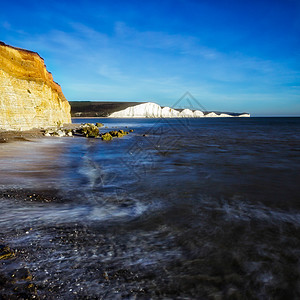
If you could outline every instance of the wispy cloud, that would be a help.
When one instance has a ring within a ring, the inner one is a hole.
[[[55,79],[63,84],[63,88],[69,99],[88,99],[141,100],[150,99],[164,105],[170,105],[187,89],[200,99],[204,99],[203,104],[208,108],[225,110],[229,103],[238,109],[242,106],[249,110],[255,102],[259,103],[262,99],[278,99],[278,104],[283,98],[282,90],[285,85],[290,85],[291,102],[299,93],[299,88],[300,74],[283,63],[257,57],[252,57],[239,52],[224,52],[217,48],[207,47],[197,36],[178,34],[171,34],[160,31],[139,30],[122,22],[116,22],[110,34],[82,23],[69,21],[65,30],[53,29],[47,32],[33,34],[13,29],[9,23],[2,23],[2,27],[8,30],[15,30],[19,35],[19,46],[43,53],[48,57],[46,64],[50,63],[51,67],[56,71],[54,75]],[[229,106],[226,110],[235,110]]]
[[[98,74],[109,79],[116,81],[123,81],[128,79],[128,75],[127,77],[119,68],[111,66],[104,64],[100,64],[99,68],[96,71]]]
[[[9,30],[11,29],[11,24],[9,22],[5,21],[3,22],[1,23],[3,24],[1,24],[4,29]]]
[[[218,52],[214,49],[199,45],[199,39],[193,36],[185,36],[178,34],[169,34],[164,32],[150,31],[139,31],[126,25],[125,23],[121,22],[117,22],[115,25],[115,33],[117,38],[123,40],[127,44],[137,47],[152,49],[158,49],[166,51],[176,51],[182,55],[187,55],[202,56],[208,59],[213,59],[218,56]]]

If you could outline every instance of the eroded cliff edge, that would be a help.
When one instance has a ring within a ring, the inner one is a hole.
[[[71,123],[70,105],[64,96],[60,86],[54,81],[51,73],[47,71],[44,61],[37,53],[30,51],[10,46],[0,42],[0,129],[9,130],[27,130],[33,128],[45,128],[64,124],[65,123]]]

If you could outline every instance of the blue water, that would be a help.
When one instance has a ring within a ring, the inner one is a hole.
[[[300,184],[300,118],[223,118],[211,119],[74,119],[74,123],[101,122],[108,128],[101,128],[102,132],[117,128],[135,131],[126,136],[106,143],[100,139],[72,138],[49,138],[28,142],[0,144],[0,187],[5,195],[0,202],[0,239],[24,253],[20,258],[34,274],[40,297],[48,299],[50,286],[54,296],[60,299],[120,298],[157,299],[296,299],[300,297]],[[47,202],[36,200],[32,193],[44,195],[55,193],[55,197]]]

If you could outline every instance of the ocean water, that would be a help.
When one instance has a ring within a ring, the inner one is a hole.
[[[115,128],[135,131],[126,136],[106,143],[100,139],[72,138],[49,138],[25,142],[0,144],[0,240],[18,251],[17,261],[31,271],[40,297],[47,299],[276,299],[300,299],[300,118],[218,118],[208,119],[76,119],[72,122],[101,122],[109,128],[100,128],[104,132]]]

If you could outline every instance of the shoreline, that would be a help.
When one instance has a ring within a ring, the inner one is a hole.
[[[175,130],[171,130],[166,120],[162,122],[153,121],[111,122],[113,126],[134,127],[133,138],[122,140],[114,144],[85,138],[47,139],[24,143],[8,143],[2,146],[0,221],[2,229],[0,236],[0,298],[48,299],[52,297],[61,299],[120,298],[204,298],[241,298],[274,297],[278,291],[278,286],[283,287],[282,292],[296,298],[296,293],[289,293],[297,283],[297,244],[300,234],[299,203],[294,200],[299,190],[296,170],[298,145],[296,138],[300,120],[277,120],[277,122],[257,119],[251,122],[216,121],[212,122],[197,122],[186,131],[181,129],[180,120],[171,123]],[[267,282],[258,274],[270,274],[275,281]],[[282,182],[282,169],[288,176],[289,182]],[[145,132],[150,138],[138,138]],[[108,120],[98,120],[108,126]],[[82,120],[77,123],[95,122]],[[281,239],[275,238],[279,231]],[[24,132],[15,133],[24,137]]]
[[[78,128],[80,124],[72,123],[68,124],[64,124],[63,128],[52,128],[52,127],[43,129],[39,128],[35,128],[28,130],[21,131],[13,130],[4,130],[0,129],[0,144],[5,143],[17,141],[30,141],[33,139],[40,139],[46,137],[44,133],[48,130],[60,130],[58,129],[67,130],[76,129]]]
[[[31,139],[43,138],[44,136],[43,130],[39,129],[30,129],[32,130],[22,131],[0,131],[0,144],[2,143],[6,143],[16,141],[31,141]]]
[[[71,119],[217,119],[234,118],[242,118],[247,117],[245,118],[249,118],[252,116],[241,116],[223,117],[217,116],[219,117],[144,117],[140,116],[132,117],[133,116],[127,117],[109,117],[111,116],[102,117],[98,116],[100,117],[71,117]]]
[[[23,141],[27,141],[28,142],[45,137],[76,137],[74,136],[89,138],[100,138],[106,141],[112,140],[114,136],[115,137],[119,138],[125,135],[129,134],[129,132],[133,132],[133,128],[128,131],[121,129],[113,130],[105,132],[100,132],[99,128],[104,127],[104,124],[95,122],[97,124],[89,123],[76,123],[64,124],[62,127],[42,129],[35,128],[30,130],[24,131],[14,131],[12,130],[8,131],[0,130],[0,144],[3,143]]]

